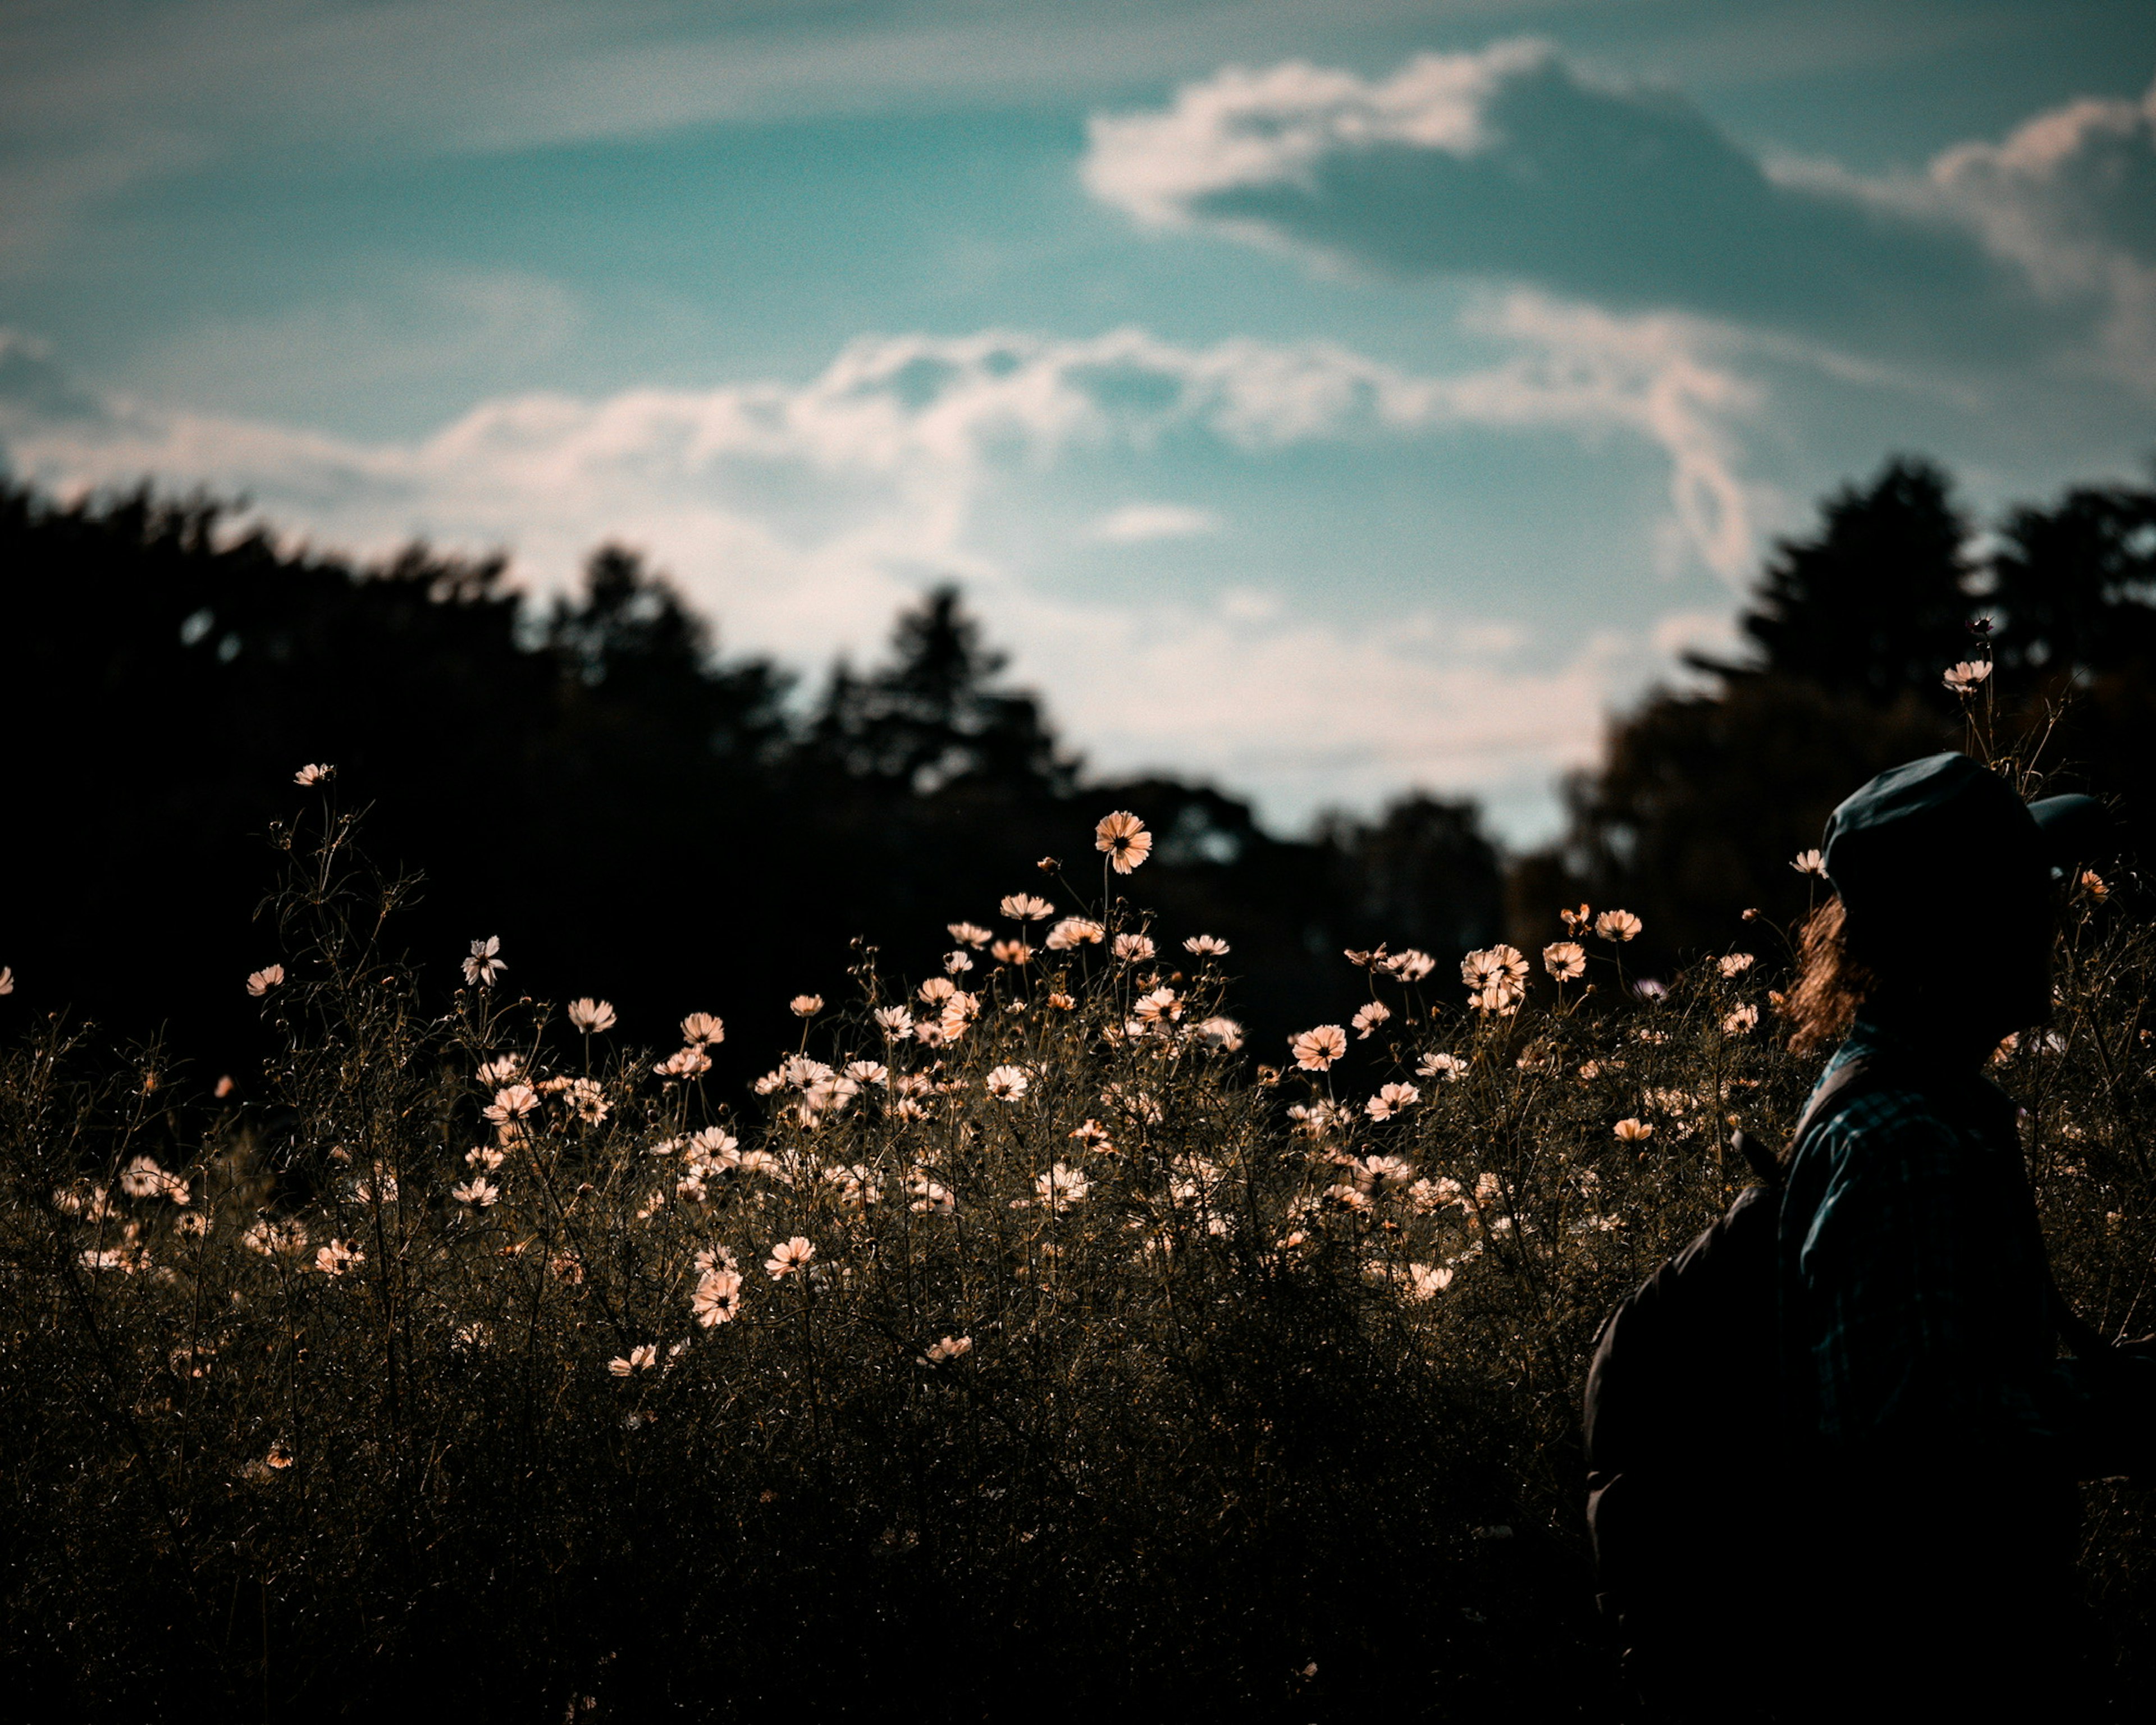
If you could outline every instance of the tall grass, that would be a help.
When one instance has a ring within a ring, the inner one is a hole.
[[[402,1709],[487,1718],[837,1716],[1342,1718],[1382,1703],[1410,1717],[1545,1717],[1623,1706],[1622,1679],[1592,1617],[1574,1420],[1584,1364],[1607,1309],[1743,1183],[1732,1129],[1778,1141],[1815,1075],[1771,1034],[1784,937],[1759,922],[1664,988],[1626,975],[1622,926],[1582,922],[1583,978],[1483,954],[1473,997],[1455,955],[1358,954],[1376,1011],[1303,1050],[1241,1050],[1226,977],[1234,955],[1192,950],[1132,904],[1143,877],[1037,880],[953,939],[972,968],[901,982],[860,949],[850,1001],[800,1002],[801,1037],[747,1097],[711,1093],[701,1022],[683,1049],[631,1050],[515,991],[480,952],[446,996],[396,955],[397,884],[368,875],[327,794],[280,839],[282,978],[260,980],[279,1051],[244,1102],[48,1019],[0,1067],[0,1439],[6,1651],[23,1717],[288,1718]],[[2072,889],[2056,1029],[2016,1048],[1998,1075],[2028,1101],[2031,1170],[2068,1294],[2109,1331],[2149,1327],[2152,926],[2123,882]],[[2092,1487],[2089,1580],[2129,1642],[2149,1621],[2146,1494]]]

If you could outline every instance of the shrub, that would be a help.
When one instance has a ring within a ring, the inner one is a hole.
[[[1777,1139],[1813,1076],[1772,1036],[1772,928],[1661,985],[1625,974],[1626,917],[1578,918],[1578,954],[1357,952],[1370,1004],[1255,1070],[1232,1019],[1219,943],[1151,926],[1105,868],[1099,895],[1014,893],[988,928],[957,925],[948,973],[901,986],[860,948],[850,1002],[796,1001],[801,1034],[739,1111],[704,1078],[721,1022],[693,1017],[679,1050],[610,1053],[610,1008],[516,999],[490,943],[476,945],[444,1009],[384,941],[408,886],[369,876],[329,809],[280,832],[282,967],[250,978],[278,1041],[258,1099],[197,1094],[148,1050],[116,1061],[86,1029],[49,1020],[0,1068],[0,1455],[5,1466],[6,1649],[32,1715],[74,1717],[298,1717],[413,1703],[481,1717],[822,1715],[901,1707],[927,1717],[1338,1717],[1379,1702],[1430,1718],[1617,1706],[1620,1679],[1592,1617],[1574,1410],[1600,1317],[1743,1183],[1732,1129]],[[2092,1319],[2118,1330],[2148,1308],[2150,929],[2123,891],[2075,888],[2056,1027],[2005,1062],[2031,1113],[2031,1166],[2065,1284]],[[2146,1621],[2145,1498],[2095,1487],[2089,1573],[2117,1626]]]

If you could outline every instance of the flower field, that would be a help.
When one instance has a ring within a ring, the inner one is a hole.
[[[1367,1004],[1276,1049],[1244,1046],[1227,943],[1145,912],[1143,820],[1119,810],[995,904],[955,905],[942,968],[901,978],[860,947],[850,999],[794,1000],[798,1035],[750,1090],[725,1094],[711,1076],[728,1006],[722,978],[672,1045],[624,1044],[613,1002],[519,996],[515,953],[490,936],[421,971],[396,956],[399,885],[367,871],[326,768],[310,767],[307,813],[283,830],[278,960],[232,980],[259,999],[279,1050],[259,1079],[208,1081],[57,1018],[36,1023],[0,1068],[0,1420],[5,1650],[26,1717],[316,1717],[412,1705],[479,1718],[1186,1717],[1309,1721],[1386,1706],[1410,1718],[1622,1715],[1623,1680],[1594,1618],[1575,1418],[1584,1366],[1606,1311],[1745,1183],[1734,1128],[1779,1144],[1817,1070],[1774,1034],[1789,937],[1758,919],[1676,978],[1644,980],[1625,968],[1639,919],[1620,906],[1569,908],[1543,952],[1353,952]],[[2030,1165],[2068,1296],[2110,1333],[2153,1329],[2151,926],[2133,885],[2087,877],[2069,891],[2055,1028],[2000,1052],[1996,1075],[2028,1106]],[[2123,1645],[2146,1638],[2148,1494],[2111,1483],[2090,1488],[2089,1582]]]

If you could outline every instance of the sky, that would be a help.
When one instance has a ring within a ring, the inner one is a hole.
[[[1977,517],[2078,482],[2143,477],[2156,451],[2156,11],[2143,0],[1586,0],[1524,6],[1505,0],[0,0],[0,466],[65,495],[141,482],[236,495],[295,540],[372,558],[409,540],[511,556],[516,580],[547,593],[608,540],[643,549],[714,621],[725,651],[770,653],[815,682],[837,658],[874,659],[899,607],[953,579],[1097,775],[1167,769],[1250,798],[1278,830],[1417,788],[1476,797],[1515,845],[1556,829],[1562,775],[1593,760],[1610,717],[1730,631],[1774,537],[1805,528],[1822,494],[1907,451],[1944,462]]]

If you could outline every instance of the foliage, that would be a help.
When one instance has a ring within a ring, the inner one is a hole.
[[[1789,916],[1806,891],[1786,860],[1814,844],[1837,800],[1878,770],[1964,742],[1964,699],[1943,680],[1948,667],[1976,659],[1995,662],[1999,676],[1980,691],[2003,737],[2041,766],[2057,789],[2088,789],[2116,799],[2137,852],[2156,849],[2156,485],[2071,486],[2052,504],[2007,509],[1984,555],[1947,475],[1932,463],[1902,456],[1823,500],[1815,530],[1777,544],[1739,626],[1751,654],[1743,660],[1693,657],[1709,687],[1656,691],[1612,724],[1602,762],[1569,783],[1568,830],[1560,844],[1514,865],[1507,925],[1522,944],[1549,937],[1547,906],[1580,896],[1632,903],[1650,924],[1644,963],[1663,968],[1710,944],[1742,908]]]
[[[862,932],[909,965],[927,964],[947,904],[998,891],[1077,824],[1076,768],[1031,696],[1002,686],[1001,663],[952,591],[932,590],[899,620],[886,662],[840,668],[813,700],[766,660],[726,654],[668,580],[620,546],[596,552],[579,590],[541,607],[521,599],[500,560],[467,562],[415,547],[377,570],[279,543],[208,502],[88,499],[64,507],[0,483],[0,598],[13,654],[0,689],[0,726],[38,744],[0,754],[0,790],[37,842],[0,847],[0,899],[38,910],[12,927],[4,958],[48,1005],[68,1004],[226,1068],[259,1059],[262,1043],[239,996],[224,988],[232,934],[254,902],[254,844],[278,814],[275,789],[299,761],[336,762],[347,793],[376,804],[369,845],[389,863],[429,871],[402,922],[407,940],[438,950],[482,932],[501,934],[517,951],[517,986],[557,994],[595,988],[634,1004],[649,1036],[723,978],[754,1003],[743,1025],[760,1042],[782,1033],[785,993],[843,981],[848,934]],[[1252,956],[1243,1000],[1252,1024],[1285,1034],[1291,1014],[1353,1005],[1327,955],[1399,931],[1364,916],[1363,827],[1345,821],[1317,843],[1279,839],[1259,829],[1248,805],[1204,787],[1150,778],[1087,792],[1147,812],[1163,837],[1154,901],[1239,942]],[[1386,877],[1406,870],[1477,942],[1496,935],[1498,861],[1466,804],[1444,804],[1468,840],[1424,819],[1383,837]]]
[[[1383,1703],[1411,1717],[1487,1717],[1533,1686],[1542,1716],[1623,1707],[1611,1652],[1594,1629],[1579,1515],[1575,1399],[1600,1317],[1738,1188],[1732,1127],[1776,1139],[1812,1076],[1770,1034],[1780,940],[1763,922],[1663,989],[1634,990],[1627,919],[1582,924],[1574,955],[1359,951],[1341,963],[1365,1007],[1254,1071],[1231,1019],[1224,955],[1122,896],[1151,880],[1038,875],[954,939],[972,966],[902,984],[859,947],[846,1002],[796,1001],[799,1030],[741,1111],[706,1064],[726,1028],[691,1020],[680,1050],[617,1048],[598,1011],[517,996],[478,951],[444,1005],[390,944],[407,887],[360,867],[329,780],[301,822],[280,826],[282,973],[255,978],[276,1045],[260,1101],[199,1095],[152,1050],[116,1062],[90,1032],[45,1019],[0,1068],[1,1635],[23,1717],[357,1715],[425,1693],[444,1716],[742,1718],[905,1708],[926,1717],[1348,1717]],[[2156,1084],[2144,1016],[2156,933],[2126,882],[2073,888],[2056,1030],[2023,1043],[2003,1073],[2030,1104],[2032,1171],[2068,1292],[2107,1329],[2145,1322],[2156,1217],[2144,1147]],[[2146,1629],[2145,1497],[2099,1488],[2089,1567],[2116,1627]]]

